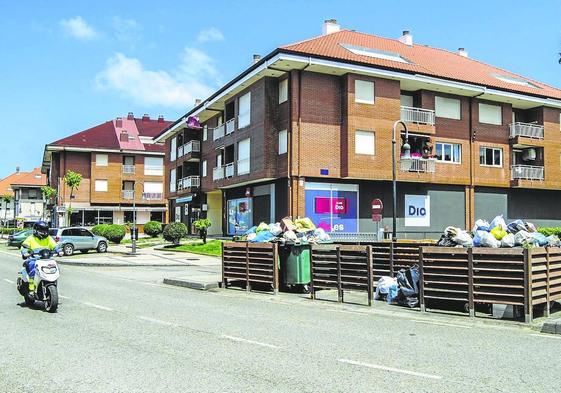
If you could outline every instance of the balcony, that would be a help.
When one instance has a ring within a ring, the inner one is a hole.
[[[200,187],[200,177],[198,176],[191,176],[184,178],[179,181],[182,185],[182,189],[187,189],[196,188]]]
[[[518,137],[525,137],[535,139],[544,139],[544,126],[539,124],[531,123],[516,122],[511,124],[510,125],[510,138],[512,139]]]
[[[419,158],[403,159],[403,157],[400,161],[400,170],[403,172],[429,173],[435,173],[436,161],[435,159],[427,159]]]
[[[239,175],[248,174],[250,171],[250,159],[242,159],[237,162],[237,175]]]
[[[213,180],[216,181],[224,179],[224,175],[225,171],[223,166],[219,166],[221,167],[217,167],[213,168]]]
[[[192,140],[187,143],[179,147],[178,150],[177,157],[179,158],[190,155],[192,156],[194,152],[195,153],[199,153],[200,151],[200,141],[196,140]]]
[[[224,137],[225,133],[225,124],[223,124],[219,126],[213,129],[212,128],[213,137],[213,141],[215,141]]]
[[[420,124],[424,124],[434,126],[435,122],[435,113],[433,110],[411,107],[405,106],[401,106],[401,121],[406,122]]]
[[[226,135],[228,135],[234,132],[235,128],[235,118],[232,118],[225,123],[225,131]]]
[[[134,197],[134,190],[122,190],[122,198],[128,200],[132,200]]]
[[[544,166],[517,165],[513,165],[511,168],[511,180],[525,180],[544,181]]]
[[[142,194],[142,198],[145,200],[162,200],[163,198],[163,194],[161,193],[146,193],[146,192]]]
[[[123,174],[135,174],[135,165],[124,165],[123,164],[122,169]]]

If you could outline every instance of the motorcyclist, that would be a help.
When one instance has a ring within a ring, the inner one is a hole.
[[[43,221],[37,221],[33,226],[33,234],[26,238],[21,247],[22,258],[25,260],[23,264],[29,276],[29,290],[30,292],[34,291],[35,264],[36,260],[31,257],[33,251],[39,249],[48,249],[52,251],[57,249],[57,242],[48,234],[49,227],[47,223]]]

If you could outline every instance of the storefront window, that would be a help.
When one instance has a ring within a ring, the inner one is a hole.
[[[245,232],[253,225],[252,220],[252,209],[251,198],[240,198],[238,199],[228,200],[228,234],[232,235],[241,234]]]
[[[358,232],[358,186],[346,184],[312,183],[306,185],[306,216],[310,218],[318,228],[322,228],[327,232]]]

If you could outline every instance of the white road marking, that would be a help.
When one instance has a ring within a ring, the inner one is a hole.
[[[4,281],[11,284],[15,284],[15,282],[8,279],[3,279]]]
[[[370,368],[385,371],[398,373],[426,378],[439,380],[442,379],[442,376],[412,371],[390,367],[379,365],[367,363],[345,359],[338,359],[339,362],[348,364]]]
[[[177,327],[178,325],[174,323],[157,319],[152,318],[148,317],[141,316],[137,317],[142,320],[158,324],[168,326]]]
[[[552,334],[531,334],[529,335],[543,338],[558,339],[558,340],[561,339],[561,336],[556,336]]]
[[[246,339],[227,335],[225,335],[224,334],[220,336],[225,339],[231,340],[236,342],[240,342],[257,345],[269,348],[276,349],[280,349],[280,347],[270,344]]]
[[[91,303],[87,302],[82,303],[87,306],[95,308],[106,311],[114,311],[114,309],[107,307]]]
[[[471,329],[471,327],[469,326],[457,324],[441,322],[436,322],[420,320],[413,320],[414,322],[426,324],[442,326],[455,327],[469,329]]]

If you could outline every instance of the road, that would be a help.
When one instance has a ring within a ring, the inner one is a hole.
[[[189,268],[153,267],[103,268],[62,266],[60,284],[61,303],[58,313],[51,314],[17,305],[21,302],[14,283],[21,259],[1,253],[0,260],[0,392],[244,392],[539,392],[558,391],[561,381],[557,366],[561,345],[559,336],[543,335],[515,324],[499,324],[400,310],[396,307],[365,307],[307,300],[295,295],[248,294],[237,290],[198,291],[161,285],[161,278]]]

